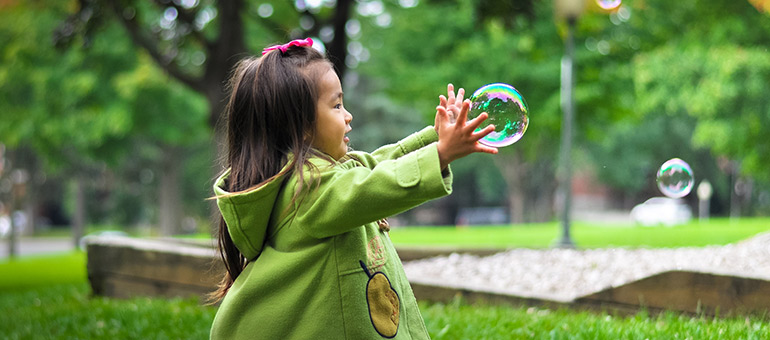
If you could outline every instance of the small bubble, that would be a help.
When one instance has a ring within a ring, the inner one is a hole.
[[[691,192],[694,184],[694,179],[692,170],[686,162],[678,158],[674,158],[665,162],[660,168],[657,174],[657,183],[658,187],[663,194],[672,198],[680,198],[685,196]]]

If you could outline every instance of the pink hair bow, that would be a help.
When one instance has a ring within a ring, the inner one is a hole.
[[[313,41],[310,37],[305,39],[300,39],[294,40],[282,45],[275,45],[265,48],[262,52],[262,56],[272,50],[279,50],[283,53],[285,53],[289,47],[293,46],[304,47],[312,47]]]

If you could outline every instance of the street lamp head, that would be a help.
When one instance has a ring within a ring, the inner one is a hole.
[[[584,11],[585,7],[585,0],[555,0],[555,6],[554,6],[557,16],[568,20],[577,20],[581,16]]]

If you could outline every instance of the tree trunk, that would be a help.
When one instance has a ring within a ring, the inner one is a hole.
[[[18,199],[13,189],[12,190],[11,197],[9,207],[10,231],[8,239],[8,258],[14,258],[18,252],[17,248],[18,244],[18,233],[17,231],[18,227],[14,218],[14,214],[17,204]]]
[[[161,169],[159,191],[160,200],[159,205],[159,214],[160,236],[171,236],[177,233],[181,228],[181,194],[179,178],[181,167],[179,156],[180,150],[175,147],[167,146],[163,148],[163,158],[161,161]]]
[[[337,0],[336,10],[333,18],[334,38],[330,44],[328,50],[328,55],[335,67],[339,78],[343,81],[346,69],[345,59],[347,55],[347,44],[348,40],[345,27],[350,16],[353,0]]]
[[[553,163],[541,160],[531,165],[525,175],[527,186],[527,190],[526,195],[530,213],[526,222],[543,222],[551,220],[555,214],[554,205],[554,197],[556,189],[556,183]]]
[[[528,166],[522,162],[521,152],[517,150],[513,152],[500,153],[494,158],[507,185],[509,205],[510,223],[515,224],[525,223],[525,196],[526,192],[524,180]]]
[[[85,228],[85,218],[86,214],[85,209],[84,179],[78,175],[74,180],[74,196],[73,198],[75,203],[72,224],[72,229],[73,241],[77,250],[80,247],[79,242],[83,236]]]
[[[28,166],[28,176],[26,184],[25,197],[23,208],[24,208],[24,213],[26,217],[26,224],[22,235],[34,235],[37,225],[37,213],[38,199],[40,187],[38,180],[39,176],[37,176],[38,170],[38,164],[35,158],[31,156]]]

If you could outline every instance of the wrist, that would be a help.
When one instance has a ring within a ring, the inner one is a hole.
[[[440,168],[443,172],[448,166],[450,162],[451,164],[451,160],[448,156],[449,152],[445,149],[444,145],[443,145],[440,140],[437,144],[437,151],[439,160]]]

